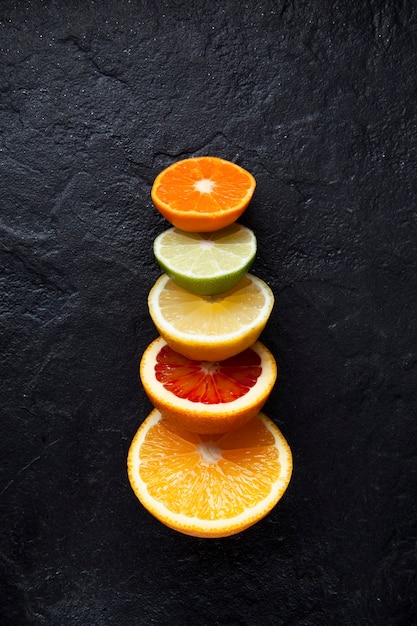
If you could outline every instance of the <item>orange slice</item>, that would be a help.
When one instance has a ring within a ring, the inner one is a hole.
[[[140,365],[140,375],[143,386],[152,404],[166,417],[174,421],[182,427],[194,432],[205,433],[220,433],[233,429],[254,417],[261,409],[269,396],[277,377],[277,367],[273,355],[262,343],[258,342],[238,355],[222,361],[215,362],[191,360],[172,350],[163,338],[159,337],[148,346],[143,355]]]
[[[210,296],[194,294],[178,286],[174,281],[164,274],[156,282],[150,291],[148,301],[150,315],[159,333],[173,350],[191,359],[213,361],[224,360],[241,352],[256,342],[267,322],[273,307],[274,299],[272,291],[264,281],[252,275],[248,274],[231,289],[221,294]]]
[[[134,492],[144,507],[160,521],[175,530],[193,536],[211,538],[233,535],[251,526],[267,515],[284,494],[290,480],[292,471],[292,454],[287,442],[275,424],[262,413],[235,430],[222,435],[198,435],[179,428],[170,421],[163,418],[160,412],[154,409],[139,428],[130,446],[127,464],[129,481]]]
[[[151,197],[156,207],[169,222],[181,230],[192,232],[211,232],[225,227],[237,220],[247,207],[254,193],[256,182],[254,178],[248,171],[233,163],[217,157],[203,156],[177,161],[161,172],[154,181],[151,192]]]

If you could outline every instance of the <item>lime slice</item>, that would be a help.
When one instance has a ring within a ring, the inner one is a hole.
[[[162,270],[179,286],[193,293],[201,295],[213,295],[225,292],[237,284],[249,270],[255,258],[257,246],[255,234],[249,229],[239,224],[235,223],[225,228],[209,233],[197,233],[187,232],[174,228],[170,228],[159,235],[154,242],[154,254]]]

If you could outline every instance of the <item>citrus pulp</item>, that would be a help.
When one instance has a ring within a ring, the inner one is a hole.
[[[175,530],[193,536],[211,538],[233,535],[251,526],[269,513],[285,492],[291,477],[292,469],[292,457],[289,445],[276,425],[262,413],[240,427],[223,435],[199,435],[180,428],[165,418],[155,408],[138,429],[129,448],[127,466],[131,487],[143,506],[160,521]]]

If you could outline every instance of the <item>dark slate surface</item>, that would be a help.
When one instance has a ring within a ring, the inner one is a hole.
[[[3,378],[1,437],[1,623],[10,626],[254,625],[329,626],[416,625],[417,604],[416,249],[416,59],[417,13],[414,1],[317,2],[310,0],[235,2],[185,1],[4,1],[0,2],[1,92],[1,167]],[[240,163],[257,177],[256,195],[241,222],[255,229],[260,249],[253,271],[271,285],[277,304],[262,337],[281,365],[281,377],[265,410],[285,433],[293,450],[295,466],[292,482],[282,501],[266,519],[240,535],[224,540],[200,540],[180,535],[162,526],[141,507],[127,483],[125,457],[133,434],[150,409],[136,374],[141,353],[156,334],[147,311],[146,296],[159,273],[151,251],[154,237],[168,225],[152,206],[148,192],[157,173],[176,159],[203,154],[217,155]]]

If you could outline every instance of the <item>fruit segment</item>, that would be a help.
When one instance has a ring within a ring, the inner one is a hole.
[[[150,194],[155,206],[174,226],[158,235],[154,242],[154,255],[163,273],[150,290],[148,298],[149,313],[159,335],[145,350],[140,363],[140,378],[144,389],[154,408],[138,429],[128,452],[128,476],[132,489],[143,506],[160,521],[174,530],[198,537],[226,537],[242,531],[263,518],[284,494],[292,475],[292,454],[287,442],[275,424],[261,412],[276,382],[278,370],[274,355],[258,340],[273,310],[274,294],[264,281],[248,272],[255,258],[257,245],[254,232],[236,222],[251,200],[256,184],[252,174],[235,164],[216,157],[197,157],[173,163],[156,177]]]

